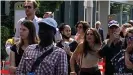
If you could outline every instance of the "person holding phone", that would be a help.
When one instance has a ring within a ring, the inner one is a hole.
[[[105,58],[105,75],[112,75],[116,72],[115,69],[115,65],[114,67],[111,61],[113,57],[114,58],[116,55],[117,54],[122,50],[123,46],[123,39],[119,37],[121,36],[119,35],[120,33],[120,28],[118,22],[114,20],[113,20],[109,22],[108,30],[109,38],[105,40],[104,41],[102,47],[98,52],[98,55],[103,58]]]

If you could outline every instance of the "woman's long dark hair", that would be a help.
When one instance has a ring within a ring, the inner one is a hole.
[[[88,28],[85,33],[84,37],[83,46],[83,50],[84,58],[86,56],[88,52],[94,52],[94,49],[93,51],[89,45],[89,42],[87,42],[86,37],[88,30],[91,30],[93,33],[94,39],[94,43],[100,45],[102,43],[100,34],[99,33],[95,28]]]
[[[37,36],[35,27],[33,22],[29,20],[25,20],[20,24],[23,25],[27,28],[28,28],[29,32],[28,37],[28,43],[29,45],[33,44],[37,44],[39,42],[39,38]],[[19,48],[23,46],[24,44],[24,43],[23,39],[20,39],[20,41],[17,46],[19,47],[17,48]],[[19,50],[20,49],[18,49],[18,50]]]

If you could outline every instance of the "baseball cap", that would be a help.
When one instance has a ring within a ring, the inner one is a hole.
[[[113,26],[115,26],[119,27],[119,25],[117,21],[113,20],[109,22],[108,25],[109,28]]]
[[[54,28],[56,31],[57,26],[57,22],[52,18],[45,18],[41,20],[37,23],[39,24],[40,23],[45,23],[45,24],[50,26]]]

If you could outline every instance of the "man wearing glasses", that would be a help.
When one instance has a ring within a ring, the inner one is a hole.
[[[47,17],[53,18],[52,12],[45,12],[43,16],[43,18],[49,18]]]
[[[38,34],[39,27],[37,22],[40,20],[42,20],[35,15],[35,14],[37,6],[37,5],[36,1],[31,0],[27,0],[24,2],[24,6],[26,17],[20,19],[17,23],[17,25],[15,25],[15,29],[16,33],[15,31],[15,37],[18,38],[20,37],[20,32],[19,34],[20,30],[20,26],[21,22],[27,19],[28,20],[32,20],[34,24],[36,29],[36,33]],[[20,15],[21,15],[21,14],[20,13]]]

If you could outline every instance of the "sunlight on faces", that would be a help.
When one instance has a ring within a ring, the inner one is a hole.
[[[65,36],[70,37],[71,37],[71,27],[69,25],[65,25],[65,27],[63,31],[62,32]]]
[[[120,34],[120,28],[116,26],[111,26],[109,29],[109,34],[112,35],[114,34],[112,33]]]
[[[86,36],[86,40],[90,43],[94,43],[94,36],[93,31],[89,29],[87,32]]]
[[[29,29],[23,25],[21,25],[20,30],[20,35],[22,39],[27,39],[29,34]]]
[[[45,12],[43,16],[43,18],[52,17],[52,12]]]
[[[78,24],[77,29],[77,33],[81,34],[81,33],[85,32],[83,30],[83,25],[82,24]]]
[[[24,6],[26,15],[30,15],[34,13],[35,11],[33,4],[33,2],[31,1],[26,1],[25,3],[24,1]]]

